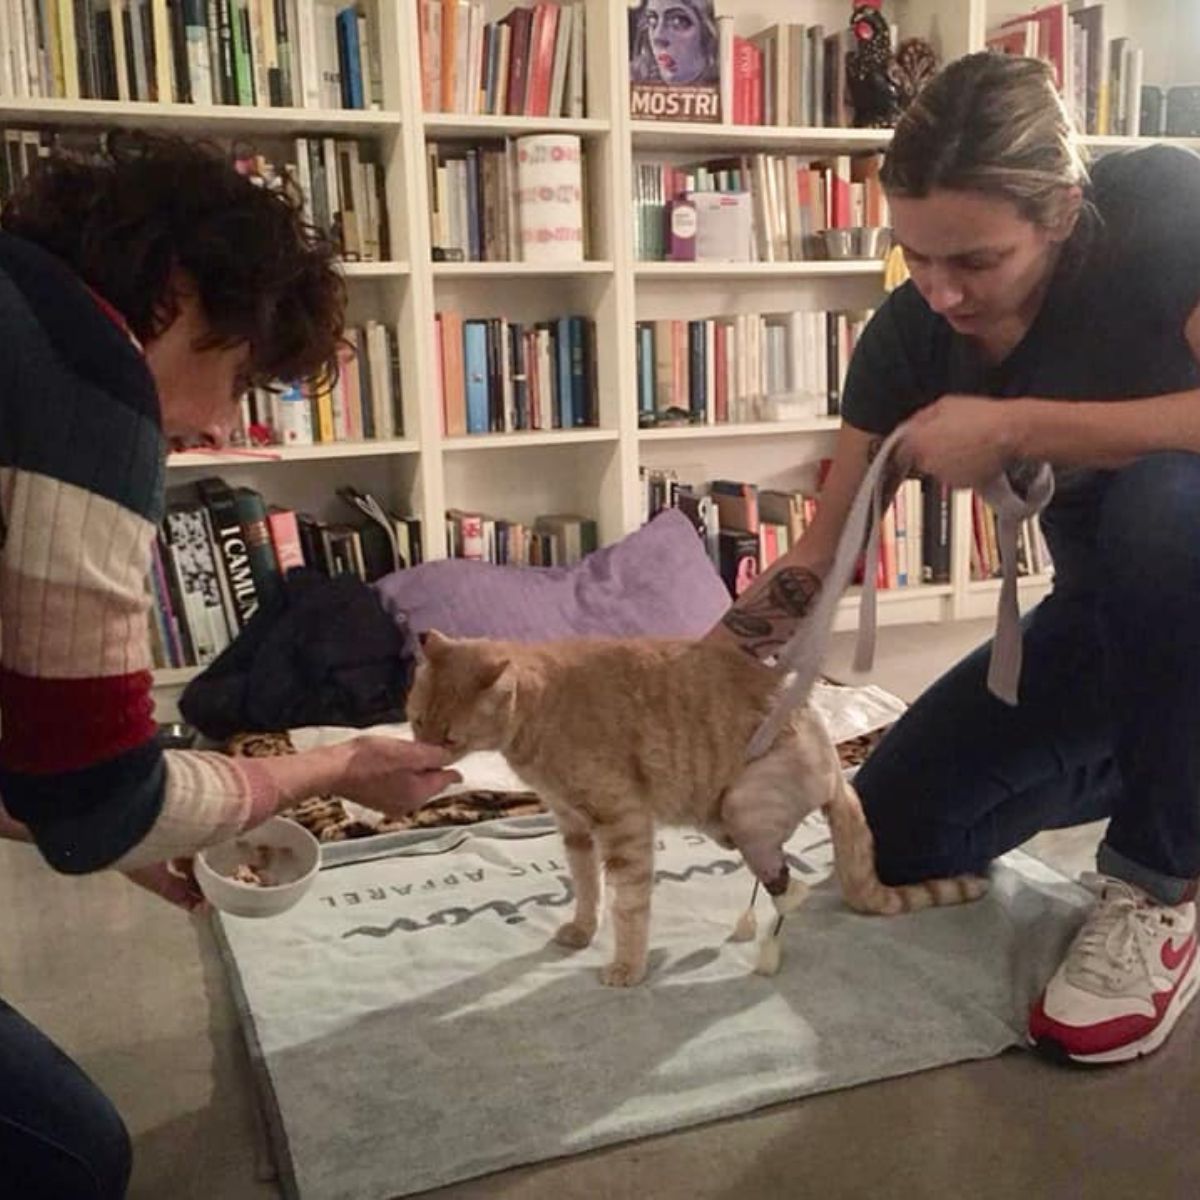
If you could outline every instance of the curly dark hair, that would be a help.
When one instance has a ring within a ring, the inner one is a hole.
[[[177,308],[168,277],[175,266],[194,279],[212,334],[199,349],[249,344],[251,355],[246,384],[300,381],[334,375],[345,320],[345,291],[333,244],[303,220],[301,198],[290,180],[269,186],[261,179],[238,172],[227,152],[210,143],[163,135],[110,133],[96,155],[57,153],[43,160],[0,211],[0,227],[36,244],[65,261],[80,277],[120,311],[140,340],[152,339],[173,321]]]

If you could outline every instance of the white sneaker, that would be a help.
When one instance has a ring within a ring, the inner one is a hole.
[[[1200,985],[1200,960],[1197,955],[1196,904],[1190,901],[1175,906],[1159,905],[1132,884],[1106,876],[1086,875],[1081,882],[1098,896],[1097,903],[1073,941],[1064,960],[1030,1013],[1029,1040],[1038,1048],[1079,1063],[1102,1064],[1126,1061],[1151,1053],[1163,1043]]]

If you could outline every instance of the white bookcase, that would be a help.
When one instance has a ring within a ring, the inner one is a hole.
[[[877,263],[678,264],[634,261],[632,210],[634,160],[643,153],[685,160],[705,155],[763,150],[817,155],[885,147],[886,130],[745,127],[635,121],[628,116],[626,0],[586,0],[587,118],[574,120],[422,113],[414,0],[373,0],[382,51],[384,109],[366,112],[0,98],[0,126],[125,125],[221,138],[278,140],[318,132],[370,140],[385,166],[394,262],[346,265],[350,320],[373,318],[399,326],[405,437],[395,440],[282,449],[273,462],[224,454],[172,456],[169,486],[217,471],[233,483],[254,485],[271,502],[345,519],[334,489],[346,481],[374,491],[396,508],[422,516],[427,559],[446,554],[442,515],[449,507],[480,508],[499,516],[528,520],[542,512],[576,510],[597,518],[602,542],[611,542],[635,529],[640,519],[639,466],[679,467],[706,477],[736,477],[779,486],[804,482],[815,460],[830,452],[836,420],[638,430],[634,331],[635,321],[812,308],[866,307],[882,300],[882,270]],[[562,269],[526,263],[431,263],[424,151],[427,140],[478,139],[533,132],[577,132],[587,146],[592,261]],[[433,314],[445,306],[467,314],[533,321],[572,312],[592,316],[597,333],[599,428],[446,438],[438,404]],[[1191,0],[1105,0],[1109,37],[1128,32],[1146,49],[1146,81],[1183,83],[1200,80],[1200,19]],[[969,581],[970,501],[960,494],[954,503],[952,583],[881,592],[880,620],[886,622],[940,621],[987,614],[994,610],[997,584]],[[987,28],[1032,6],[1004,0],[891,0],[884,9],[903,35],[929,37],[943,61],[983,47]],[[755,32],[776,19],[824,23],[828,31],[845,26],[851,11],[849,0],[717,0],[718,13],[735,15],[738,34]],[[163,713],[192,671],[171,670],[156,676]],[[1032,602],[1046,590],[1044,578],[1022,581],[1022,597]],[[1091,138],[1096,151],[1138,142],[1128,138]],[[488,0],[489,20],[506,14],[511,0]],[[853,623],[857,601],[845,599],[840,624]]]

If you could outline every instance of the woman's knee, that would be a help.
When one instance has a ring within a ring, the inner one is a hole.
[[[4,1183],[0,1187],[0,1194],[19,1196],[26,1200],[122,1200],[126,1195],[132,1164],[131,1141],[123,1123],[107,1103],[104,1110],[71,1113],[72,1127],[41,1131],[11,1120],[0,1112],[0,1162],[4,1162]]]
[[[1194,598],[1200,590],[1200,455],[1183,452],[1169,452],[1147,455],[1117,473],[1103,501],[1097,537],[1102,587],[1152,594],[1161,599],[1179,594]]]
[[[112,1104],[102,1095],[105,1111],[97,1114],[99,1136],[93,1155],[93,1168],[99,1189],[99,1196],[106,1200],[110,1197],[119,1198],[125,1196],[132,1168],[132,1144],[127,1128]]]

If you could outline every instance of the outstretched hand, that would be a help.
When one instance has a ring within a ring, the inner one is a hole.
[[[453,758],[450,752],[441,747],[386,737],[368,735],[353,739],[349,761],[337,785],[337,794],[391,817],[408,815],[461,779],[459,772],[446,769]]]

